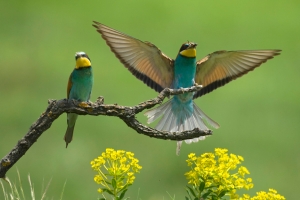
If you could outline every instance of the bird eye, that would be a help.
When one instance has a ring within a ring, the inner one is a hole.
[[[186,43],[182,44],[182,45],[179,51],[180,52],[187,49],[190,45],[189,43]]]

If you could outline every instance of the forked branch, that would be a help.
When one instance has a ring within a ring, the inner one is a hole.
[[[27,151],[36,141],[41,135],[45,131],[50,128],[53,122],[63,113],[75,113],[79,115],[92,115],[96,116],[101,115],[113,116],[118,117],[126,123],[126,124],[137,132],[155,138],[169,140],[174,140],[178,141],[203,136],[211,135],[213,131],[209,130],[205,131],[197,128],[189,131],[178,132],[174,133],[174,132],[159,131],[141,124],[135,117],[139,113],[146,109],[151,108],[158,104],[161,104],[165,98],[171,95],[180,94],[187,92],[194,92],[201,89],[200,84],[189,88],[175,90],[167,88],[162,91],[156,98],[143,102],[133,107],[121,106],[116,104],[108,105],[104,104],[104,97],[99,97],[95,103],[90,102],[84,103],[73,100],[61,99],[63,100],[48,100],[49,105],[46,110],[30,128],[27,133],[5,157],[0,160],[0,178],[4,178],[6,173]]]

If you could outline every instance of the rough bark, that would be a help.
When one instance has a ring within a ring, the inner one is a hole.
[[[29,149],[37,140],[41,136],[43,132],[50,128],[53,122],[62,114],[66,112],[69,113],[75,113],[79,115],[92,115],[96,116],[101,115],[113,116],[118,117],[138,133],[151,137],[161,139],[178,141],[203,136],[212,135],[212,130],[204,131],[197,128],[193,130],[173,133],[173,132],[159,131],[141,124],[134,116],[146,109],[151,108],[158,104],[161,104],[165,98],[171,95],[180,94],[187,92],[194,92],[201,89],[201,85],[197,85],[190,88],[187,88],[175,90],[166,88],[155,98],[141,103],[135,106],[131,107],[114,104],[108,105],[104,104],[104,97],[99,97],[95,103],[89,102],[80,102],[73,100],[61,99],[63,100],[48,100],[49,105],[46,110],[33,124],[23,138],[17,142],[16,146],[4,157],[0,160],[0,178],[4,178],[7,172]]]

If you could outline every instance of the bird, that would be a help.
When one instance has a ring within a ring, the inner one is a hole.
[[[147,41],[144,42],[121,32],[113,29],[99,22],[93,21],[93,25],[100,34],[115,55],[120,61],[134,76],[142,81],[148,86],[158,92],[166,88],[177,89],[190,87],[196,84],[202,85],[202,89],[193,93],[187,93],[175,95],[168,101],[153,109],[146,112],[145,114],[148,118],[148,123],[151,123],[162,116],[155,129],[162,131],[177,132],[196,129],[209,130],[207,125],[217,129],[221,126],[205,114],[194,102],[195,99],[209,93],[218,88],[244,75],[258,67],[263,63],[272,58],[280,54],[281,50],[276,49],[262,50],[245,50],[229,51],[223,50],[214,52],[197,61],[196,58],[196,50],[197,44],[193,42],[186,42],[182,44],[175,59],[173,59],[164,54],[160,49],[153,44]],[[205,135],[201,137],[185,140],[187,144],[205,139]],[[182,141],[177,142],[176,154],[179,155]]]
[[[91,93],[93,84],[93,72],[91,64],[91,61],[87,54],[83,52],[76,52],[75,57],[76,64],[74,69],[70,75],[67,86],[67,99],[70,100],[75,100],[83,102],[86,102],[90,100]],[[68,113],[67,116],[67,129],[65,134],[64,139],[66,143],[66,147],[67,149],[69,143],[72,141],[75,124],[77,119],[78,115],[74,113]]]

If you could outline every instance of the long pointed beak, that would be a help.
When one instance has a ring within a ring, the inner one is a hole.
[[[190,48],[196,48],[197,47],[197,43],[192,43],[194,44],[191,44]]]

